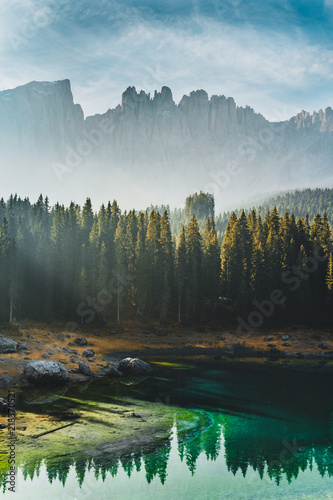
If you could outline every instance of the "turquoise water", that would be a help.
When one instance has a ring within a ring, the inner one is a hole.
[[[119,398],[164,405],[167,411],[173,411],[173,420],[168,439],[159,440],[152,445],[119,451],[96,457],[87,455],[84,459],[76,460],[70,456],[58,456],[50,464],[42,460],[37,463],[25,463],[17,472],[17,493],[5,492],[3,498],[28,499],[99,499],[234,499],[294,499],[333,499],[333,408],[332,381],[330,373],[312,374],[295,373],[267,366],[251,369],[240,366],[225,366],[222,361],[197,361],[183,362],[183,366],[156,364],[155,376],[144,380],[136,385],[125,385],[120,383],[98,382],[90,384],[79,396],[91,399],[112,393]],[[191,418],[187,421],[181,408],[188,408]],[[73,398],[78,388],[71,388],[69,393]]]

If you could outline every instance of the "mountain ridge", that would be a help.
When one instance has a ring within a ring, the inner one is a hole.
[[[215,194],[217,208],[221,209],[228,204],[265,191],[313,187],[316,182],[331,182],[333,174],[331,158],[333,154],[333,112],[331,107],[311,113],[303,111],[283,122],[270,122],[249,106],[239,108],[232,97],[213,95],[209,97],[204,89],[192,91],[176,104],[170,88],[165,86],[151,95],[130,85],[123,93],[120,104],[104,113],[85,117],[80,104],[75,104],[69,79],[52,82],[32,82],[13,89],[0,92],[0,144],[1,150],[0,167],[9,172],[5,182],[5,194],[20,191],[20,182],[28,195],[35,196],[41,192],[51,192],[51,198],[61,198],[65,201],[72,197],[73,189],[78,193],[79,203],[92,190],[97,203],[111,191],[114,198],[118,198],[124,207],[133,203],[140,207],[162,202],[176,207],[191,192],[203,190]]]

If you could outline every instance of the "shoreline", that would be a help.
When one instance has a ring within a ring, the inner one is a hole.
[[[241,335],[231,328],[216,325],[184,327],[180,326],[169,326],[164,329],[158,325],[126,322],[120,326],[110,326],[94,327],[85,325],[73,331],[68,331],[63,325],[57,324],[50,325],[32,322],[26,324],[6,325],[0,329],[1,336],[17,342],[16,352],[0,354],[0,387],[18,387],[27,385],[22,376],[24,365],[35,360],[51,360],[61,362],[70,374],[70,383],[87,381],[87,376],[75,372],[80,361],[86,361],[95,377],[100,377],[107,368],[116,367],[118,362],[125,357],[139,357],[145,361],[157,357],[161,358],[207,356],[217,360],[225,358],[231,362],[235,360],[252,361],[256,360],[277,362],[282,361],[291,367],[292,363],[320,362],[318,366],[333,361],[333,331],[329,329],[311,329],[306,327],[292,326],[276,329],[255,331],[251,334]],[[94,349],[94,358],[86,358],[83,352],[87,349]],[[87,343],[82,346],[76,344],[77,338],[84,338]]]

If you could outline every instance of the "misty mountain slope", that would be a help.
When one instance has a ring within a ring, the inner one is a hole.
[[[55,82],[33,82],[13,90],[0,92],[0,165],[5,174],[2,188],[4,196],[16,191],[22,196],[37,197],[40,192],[49,194],[51,201],[56,199],[68,203],[71,199],[82,203],[87,195],[97,204],[116,197],[123,207],[143,208],[151,203],[180,205],[189,193],[202,190],[214,193],[217,211],[260,193],[332,183],[333,125],[333,113],[331,107],[312,115],[304,111],[288,121],[273,124],[249,107],[237,107],[233,99],[222,96],[209,97],[204,90],[197,90],[182,98],[178,105],[173,100],[171,90],[167,87],[151,96],[130,86],[123,94],[121,104],[103,114],[84,118],[81,107],[74,103],[69,80]]]

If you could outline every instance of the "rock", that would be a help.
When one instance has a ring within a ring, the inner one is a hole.
[[[24,350],[27,350],[28,348],[27,344],[23,342],[18,346],[18,352],[20,352]]]
[[[74,342],[78,345],[83,346],[87,345],[88,342],[87,341],[84,337],[79,337],[77,338],[76,338]]]
[[[1,354],[6,353],[11,353],[16,352],[17,346],[17,342],[16,342],[13,340],[6,338],[0,338],[0,352]]]
[[[34,339],[34,336],[31,334],[27,334],[27,336],[26,337],[30,339]]]
[[[224,336],[220,336],[219,339],[223,341],[227,340],[226,339],[226,337]]]
[[[268,336],[264,339],[266,343],[267,342],[274,340],[274,338],[270,336]]]
[[[69,341],[68,346],[74,346],[76,345],[72,342],[70,342]]]
[[[326,345],[324,342],[322,342],[318,344],[318,348],[325,350],[328,349],[327,343]]]
[[[127,375],[145,375],[150,374],[153,370],[151,366],[147,363],[137,358],[132,358],[128,357],[120,361],[117,368],[122,374]]]
[[[30,360],[30,358],[28,357],[24,357],[24,360]]]
[[[159,329],[155,330],[155,335],[161,337],[165,336],[166,335],[166,331],[163,329]]]
[[[63,333],[59,333],[55,335],[56,339],[61,341],[64,340],[65,336]],[[51,331],[52,333],[52,330]]]
[[[65,383],[69,381],[69,375],[67,371],[64,366],[60,363],[55,361],[41,361],[33,361],[25,365],[23,375],[26,380],[33,385],[60,385]]]
[[[105,376],[112,377],[120,377],[121,375],[121,374],[115,367],[111,366],[110,369],[109,367],[105,373]]]
[[[8,403],[5,399],[1,398],[0,399],[0,413],[5,414],[9,413],[8,412]]]
[[[46,359],[50,358],[50,355],[46,353],[45,353],[41,356]]]
[[[290,346],[292,345],[286,342],[282,342],[282,344],[280,345],[285,346]]]
[[[90,368],[86,362],[80,361],[78,364],[79,369],[78,367],[79,373],[80,373],[87,376],[94,376],[90,369]]]
[[[282,338],[283,342],[284,341],[290,340],[290,336],[288,335],[283,335]]]
[[[87,349],[83,351],[83,357],[88,357],[86,358],[92,357],[96,354],[95,353],[93,349]]]
[[[273,348],[277,347],[276,346],[276,344],[268,344],[268,347]]]
[[[51,356],[56,354],[55,353],[51,351],[52,352],[47,353]]]
[[[280,354],[279,348],[278,350],[277,348],[273,346],[273,347],[270,348],[270,352],[273,354]]]

